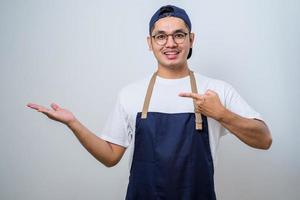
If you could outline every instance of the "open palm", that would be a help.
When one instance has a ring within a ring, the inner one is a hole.
[[[69,111],[66,109],[61,108],[60,106],[54,103],[50,104],[52,109],[47,108],[43,106],[32,103],[28,103],[27,106],[40,112],[44,114],[49,118],[53,120],[58,121],[62,123],[67,124],[75,120],[75,116]]]

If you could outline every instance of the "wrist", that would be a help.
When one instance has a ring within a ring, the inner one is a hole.
[[[79,123],[79,122],[74,116],[74,119],[72,119],[66,122],[65,124],[69,127],[70,127],[70,128],[75,126],[75,125]]]
[[[221,124],[221,122],[225,122],[226,121],[226,117],[228,114],[228,110],[224,107],[222,107],[219,112],[218,117],[217,115],[216,120],[220,122]]]

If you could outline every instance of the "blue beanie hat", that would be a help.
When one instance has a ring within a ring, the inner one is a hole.
[[[151,31],[156,21],[157,21],[162,18],[171,16],[179,18],[183,20],[189,29],[190,32],[192,27],[189,17],[185,11],[184,9],[171,5],[165,5],[167,6],[163,6],[155,12],[151,19],[149,23],[149,33],[151,36]],[[191,47],[187,58],[189,59],[191,56],[192,52],[192,48]]]

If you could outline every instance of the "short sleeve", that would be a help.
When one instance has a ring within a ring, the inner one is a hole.
[[[227,84],[227,88],[225,90],[225,107],[231,111],[243,117],[247,118],[263,120],[260,114],[253,109],[238,93],[231,85]]]
[[[122,146],[126,148],[129,146],[132,136],[132,129],[130,125],[128,114],[126,113],[122,104],[121,101],[120,95],[118,95],[118,97],[114,107],[112,111],[109,115],[107,119],[103,129],[99,136],[102,139],[115,144]]]
[[[248,104],[238,93],[231,85],[227,84],[227,86],[225,96],[225,107],[231,111],[243,117],[249,118],[253,118],[262,120],[262,119],[261,115],[257,112],[250,106]]]

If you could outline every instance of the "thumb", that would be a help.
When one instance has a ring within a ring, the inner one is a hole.
[[[54,103],[52,103],[51,106],[53,110],[57,111],[61,109],[59,105]]]

